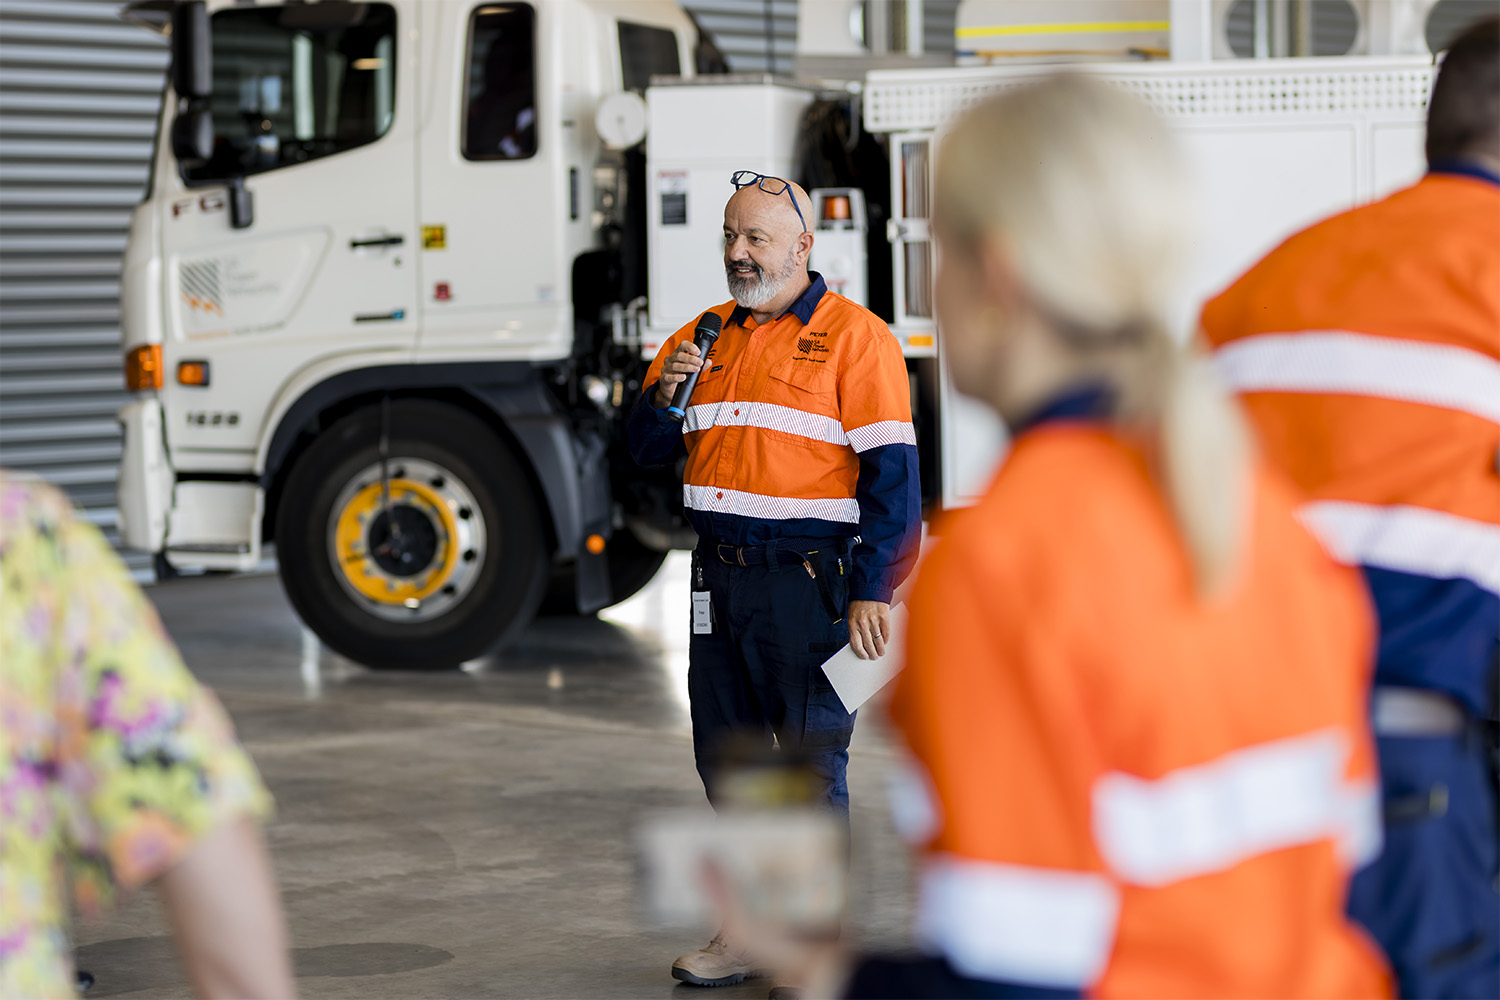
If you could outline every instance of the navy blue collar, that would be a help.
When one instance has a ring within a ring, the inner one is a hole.
[[[827,285],[820,273],[815,271],[808,271],[812,285],[777,318],[778,320],[788,314],[795,315],[804,327],[809,323],[814,311],[827,291]],[[737,304],[729,317],[729,324],[743,326],[746,319],[751,316],[751,310]]]
[[[1459,159],[1448,159],[1439,161],[1430,166],[1429,173],[1465,176],[1485,181],[1500,187],[1500,175],[1493,172],[1471,161]]]
[[[1102,383],[1090,382],[1075,385],[1066,389],[1014,424],[1012,434],[1016,436],[1047,423],[1062,421],[1100,421],[1107,417],[1113,407],[1115,391]]]

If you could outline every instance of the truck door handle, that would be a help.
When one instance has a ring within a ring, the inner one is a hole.
[[[391,235],[389,236],[375,237],[364,239],[350,239],[350,249],[357,249],[366,247],[389,246],[396,246],[404,244],[404,235]]]
[[[357,323],[380,322],[385,321],[399,321],[404,319],[404,309],[395,309],[388,313],[374,314],[358,314],[354,316],[354,321]]]

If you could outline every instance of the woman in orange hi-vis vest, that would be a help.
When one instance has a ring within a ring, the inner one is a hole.
[[[1176,347],[1167,318],[1184,247],[1180,169],[1167,131],[1137,100],[1080,76],[1062,76],[972,109],[939,150],[935,229],[943,251],[938,297],[950,370],[959,389],[993,406],[1014,429],[1013,448],[980,502],[946,521],[913,589],[907,664],[890,706],[912,761],[897,799],[899,823],[921,849],[917,937],[922,959],[864,961],[846,984],[851,996],[1351,997],[1388,995],[1390,982],[1379,953],[1343,913],[1350,872],[1380,849],[1371,741],[1364,718],[1372,651],[1372,616],[1354,573],[1335,564],[1294,517],[1295,493],[1253,455],[1238,413],[1198,363]]]

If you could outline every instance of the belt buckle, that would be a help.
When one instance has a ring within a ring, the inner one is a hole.
[[[734,546],[723,544],[716,544],[716,555],[722,563],[732,565],[732,560],[728,558],[723,554],[723,550],[727,548],[732,551],[736,551]],[[744,565],[741,559],[741,565]]]

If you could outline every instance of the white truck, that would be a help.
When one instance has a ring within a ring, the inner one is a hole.
[[[131,400],[121,412],[120,531],[126,545],[157,554],[161,568],[252,569],[271,539],[288,595],[303,620],[332,649],[372,667],[443,668],[496,649],[530,620],[544,597],[589,612],[624,598],[648,581],[669,548],[691,546],[675,472],[632,468],[620,436],[649,359],[666,335],[726,295],[718,256],[720,214],[734,168],[794,175],[799,124],[817,89],[762,77],[694,77],[700,33],[671,0],[276,2],[146,0],[128,15],[170,29],[173,57],[148,193],[134,214],[122,274],[122,345]],[[1429,59],[1353,58],[1296,61],[1091,63],[1081,67],[1140,93],[1175,125],[1200,179],[1203,249],[1182,313],[1295,228],[1408,182],[1419,174]],[[955,505],[976,490],[1003,445],[1003,429],[947,387],[932,306],[933,249],[926,227],[934,137],[966,105],[1049,69],[1032,65],[871,71],[859,95],[864,127],[889,149],[888,288],[867,288],[859,190],[820,192],[814,261],[852,293],[885,291],[911,368],[927,501]]]

